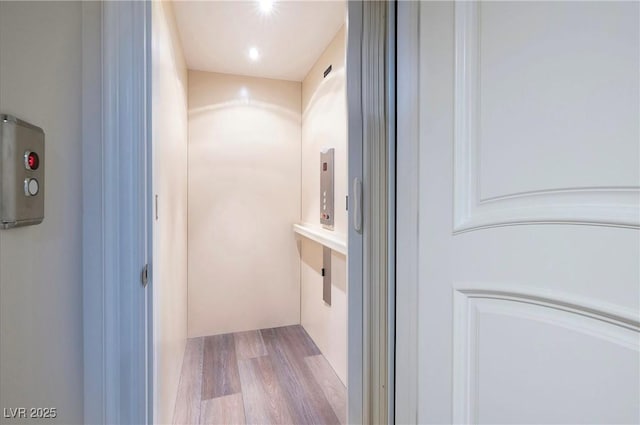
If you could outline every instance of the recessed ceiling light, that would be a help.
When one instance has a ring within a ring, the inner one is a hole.
[[[256,61],[259,59],[260,55],[258,49],[254,47],[251,47],[249,50],[249,57],[252,61]]]
[[[265,14],[270,14],[273,9],[274,1],[272,0],[258,0],[259,6],[261,11]]]

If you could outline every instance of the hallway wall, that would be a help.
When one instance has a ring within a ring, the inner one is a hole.
[[[43,128],[45,135],[46,168],[45,219],[39,225],[0,231],[0,410],[21,407],[57,408],[57,418],[44,421],[49,424],[79,424],[83,421],[82,223],[82,6],[80,2],[0,2],[0,112],[11,114]],[[7,419],[1,414],[0,423],[28,423],[34,419]]]
[[[300,323],[300,264],[298,250],[292,227],[300,218],[300,195],[301,83],[195,71],[189,71],[189,308],[188,325],[190,337],[281,326]]]
[[[319,220],[320,202],[319,192],[320,184],[320,151],[324,148],[335,148],[335,221],[334,232],[346,239],[347,227],[347,212],[345,206],[345,198],[348,192],[347,179],[347,127],[346,82],[346,27],[342,26],[305,78],[302,84],[303,101],[302,142],[302,206],[301,221],[312,226],[321,227]],[[304,237],[301,241],[301,323],[345,384],[347,376],[347,292],[346,257],[332,250],[332,305],[323,302],[322,292],[323,284],[321,272],[322,266],[322,246]],[[330,64],[333,70],[325,78],[323,74]]]
[[[156,357],[154,373],[155,389],[155,423],[171,423],[187,336],[187,141],[188,134],[187,119],[187,72],[171,3],[163,1],[153,1],[152,6],[152,30],[153,144],[154,163],[153,178],[154,193],[158,195],[157,210],[157,219],[154,223],[154,308],[155,321],[154,338]]]

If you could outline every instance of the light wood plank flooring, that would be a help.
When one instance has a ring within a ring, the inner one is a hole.
[[[346,424],[346,388],[301,325],[283,327],[188,339],[174,413],[174,424],[258,424],[263,425],[274,424]]]

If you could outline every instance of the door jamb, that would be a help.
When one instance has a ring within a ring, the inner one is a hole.
[[[150,69],[148,55],[139,53],[149,51],[150,20],[151,2],[124,1],[120,2],[87,2],[82,4],[82,92],[83,114],[82,120],[83,252],[84,404],[84,424],[152,423],[149,395],[151,368],[148,349],[151,337],[148,333],[149,290],[141,285],[141,270],[148,260],[148,156],[150,142],[148,129]]]
[[[418,423],[418,308],[419,208],[419,170],[418,166],[419,150],[419,60],[419,22],[420,2],[398,2],[397,17],[397,113],[398,120],[397,133],[397,162],[403,166],[397,168],[397,205],[403,207],[396,210],[396,247],[397,251],[396,288],[397,304],[403,307],[396,312],[396,423]]]

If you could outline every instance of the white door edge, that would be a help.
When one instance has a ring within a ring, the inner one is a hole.
[[[418,2],[398,2],[397,17],[397,140],[397,163],[402,165],[397,167],[396,220],[396,241],[401,242],[396,245],[396,302],[403,307],[396,310],[396,340],[395,355],[396,365],[395,422],[399,424],[417,423],[418,405],[417,377],[418,365],[418,328],[418,239],[419,235],[418,220],[418,186],[419,121],[418,112],[419,44]]]

